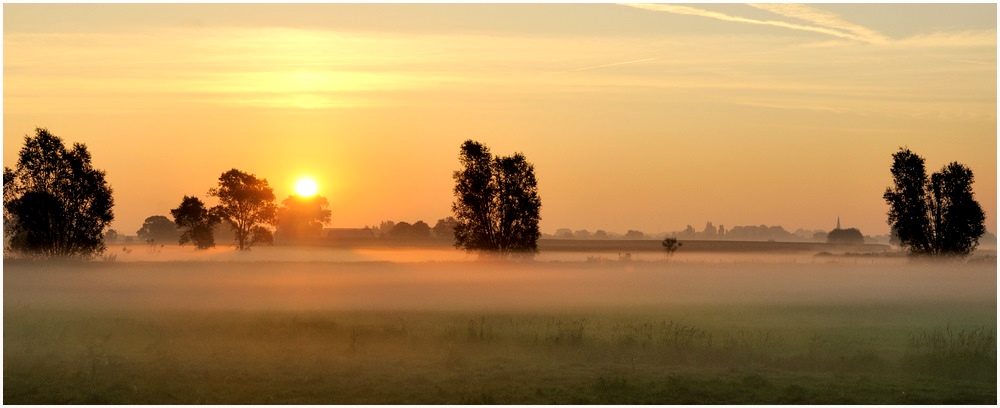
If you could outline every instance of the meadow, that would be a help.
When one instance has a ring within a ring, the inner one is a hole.
[[[996,404],[996,258],[975,262],[915,262],[900,258],[727,256],[653,257],[625,261],[609,256],[558,257],[530,262],[508,262],[434,256],[427,253],[360,253],[349,259],[307,258],[280,248],[254,248],[250,257],[185,259],[171,252],[148,256],[143,260],[78,264],[4,261],[4,402],[10,404],[258,404],[678,404],[682,403],[791,404]]]

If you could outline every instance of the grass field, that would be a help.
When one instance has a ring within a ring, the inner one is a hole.
[[[4,265],[4,402],[10,404],[168,403],[173,404],[398,404],[544,404],[741,403],[996,404],[996,263],[860,263],[827,259],[822,262],[541,262],[237,262],[185,261],[46,264],[7,261]]]

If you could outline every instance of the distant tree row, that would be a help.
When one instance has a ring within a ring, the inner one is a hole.
[[[372,227],[373,232],[380,238],[403,239],[427,239],[431,238],[450,239],[454,239],[454,231],[457,220],[451,216],[446,218],[438,220],[433,228],[423,221],[417,221],[412,224],[405,222],[396,223],[392,221],[384,221],[377,227]]]
[[[86,146],[77,142],[68,150],[61,139],[38,127],[34,136],[26,136],[15,168],[4,167],[3,222],[6,251],[37,257],[89,258],[104,251],[106,238],[113,238],[118,232],[106,229],[114,217],[112,191],[105,178],[105,172],[94,168]],[[468,139],[461,145],[459,157],[461,169],[453,173],[455,201],[451,204],[454,217],[439,220],[433,228],[419,220],[415,224],[385,222],[378,229],[383,237],[398,238],[454,237],[456,248],[497,253],[503,257],[536,253],[541,202],[533,167],[521,153],[494,157],[486,146]],[[207,193],[220,203],[210,208],[196,196],[184,196],[179,206],[171,210],[174,227],[164,215],[149,216],[136,234],[148,242],[177,240],[181,245],[191,242],[198,248],[213,248],[218,225],[228,225],[236,247],[243,251],[259,244],[272,244],[276,236],[290,241],[319,238],[331,215],[326,198],[289,196],[279,209],[267,180],[232,168],[220,175],[218,185]],[[968,167],[954,161],[927,177],[923,158],[904,148],[893,155],[892,184],[882,196],[889,205],[888,222],[896,241],[912,254],[965,256],[974,251],[985,232],[985,216],[972,191],[973,173]],[[699,234],[692,226],[662,242],[669,253],[681,245],[676,239],[691,236],[785,240],[796,236],[777,226],[737,226],[729,230],[709,224]],[[856,228],[838,228],[825,235],[828,242],[863,242],[864,238]],[[559,237],[607,237],[605,232],[558,230]],[[624,238],[645,239],[643,232],[629,229]]]

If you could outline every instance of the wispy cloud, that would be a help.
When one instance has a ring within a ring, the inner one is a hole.
[[[995,29],[987,30],[971,30],[952,32],[943,32],[937,31],[921,34],[906,38],[893,39],[873,29],[849,22],[837,14],[807,5],[797,4],[749,4],[749,6],[775,14],[779,16],[794,19],[801,22],[757,19],[739,16],[689,6],[658,4],[623,3],[620,5],[653,11],[684,15],[689,15],[725,21],[748,24],[763,25],[823,34],[838,38],[870,44],[898,47],[996,47],[997,33]]]
[[[697,16],[732,22],[771,26],[803,31],[814,32],[857,41],[870,42],[871,38],[852,31],[844,31],[840,29],[823,26],[806,25],[775,20],[762,20],[736,16],[714,11],[706,10],[688,6],[657,4],[624,3],[621,5],[647,10]],[[818,18],[818,14],[800,11],[799,14]]]
[[[841,31],[852,36],[857,40],[870,43],[884,43],[889,40],[886,36],[874,30],[846,21],[836,14],[806,5],[798,4],[778,4],[771,3],[767,4],[748,4],[752,7],[767,11],[783,16],[798,19],[818,26]]]

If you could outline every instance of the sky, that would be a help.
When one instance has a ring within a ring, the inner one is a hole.
[[[904,145],[925,158],[930,173],[955,160],[970,167],[975,175],[974,191],[987,216],[987,229],[996,233],[997,83],[997,4],[771,4],[767,5],[507,4],[3,4],[3,164],[13,168],[24,137],[41,126],[70,143],[85,143],[115,192],[115,230],[133,235],[148,215],[167,215],[188,194],[216,203],[206,192],[232,167],[267,179],[280,201],[293,193],[297,179],[314,176],[332,211],[330,227],[362,227],[386,220],[433,223],[449,215],[460,144],[475,139],[499,156],[521,151],[534,166],[542,202],[540,229],[549,234],[560,228],[657,233],[716,225],[781,225],[787,230],[832,230],[838,221],[867,235],[888,234],[883,192],[891,183],[891,155]]]

